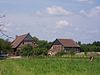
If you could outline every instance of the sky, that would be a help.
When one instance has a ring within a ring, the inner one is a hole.
[[[29,33],[33,36],[35,36],[42,40],[54,41],[56,38],[60,38],[73,39],[76,41],[82,41],[82,43],[89,43],[95,41],[100,41],[100,0],[0,0],[0,16],[5,15],[5,17],[1,18],[0,19],[0,23],[4,24],[6,26],[2,27],[1,27],[5,32],[6,34],[10,36],[14,39],[16,35],[20,35],[24,34]],[[5,38],[2,36],[0,36],[1,38]]]

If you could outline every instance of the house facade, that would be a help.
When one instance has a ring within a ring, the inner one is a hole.
[[[20,50],[22,46],[29,45],[31,45],[33,48],[37,46],[35,42],[33,40],[32,36],[28,33],[29,34],[19,35],[21,36],[16,36],[16,38],[12,43],[11,45],[13,50],[13,54],[16,55],[17,55],[19,50]]]
[[[63,50],[65,52],[69,51],[71,49],[75,49],[76,52],[80,52],[80,47],[74,40],[70,39],[56,39],[53,43],[49,51],[48,52],[49,55],[53,55],[57,54],[57,53],[62,51]]]

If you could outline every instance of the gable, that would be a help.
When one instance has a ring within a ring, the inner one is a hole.
[[[28,40],[33,41],[33,39],[31,35],[29,33],[25,38],[24,40]]]
[[[56,39],[53,44],[54,45],[63,45],[57,40],[59,39]]]
[[[20,35],[22,36],[17,36],[15,40],[13,41],[11,45],[13,49],[14,48],[17,48],[24,40],[28,40],[32,41],[33,40],[30,34],[28,33],[29,34]]]

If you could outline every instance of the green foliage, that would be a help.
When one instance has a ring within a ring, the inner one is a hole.
[[[11,51],[11,49],[10,42],[6,41],[7,40],[0,39],[0,52],[7,53],[10,51]]]
[[[37,44],[38,44],[38,47],[34,48],[33,49],[35,57],[36,56],[43,55],[47,55],[47,52],[51,46],[52,42],[50,42],[43,40],[39,40]]]
[[[43,40],[39,40],[38,43],[38,47],[40,48],[44,48],[49,49],[51,45],[51,42],[50,42]]]
[[[36,56],[43,55],[47,55],[47,52],[48,50],[51,46],[52,42],[49,42],[44,40],[40,40],[36,37],[33,37],[33,41],[38,45],[36,48],[32,48],[28,46],[24,46],[21,50],[20,54],[23,56],[32,56],[32,55]]]
[[[32,46],[28,45],[26,45],[22,47],[20,51],[20,55],[23,56],[28,56],[28,57],[33,55],[33,51],[32,48],[33,50]]]
[[[89,49],[95,52],[100,52],[100,46],[92,45],[94,46],[90,46]]]
[[[57,53],[56,56],[61,56],[67,53],[63,52],[65,51],[63,49],[62,51]]]
[[[39,39],[38,38],[34,36],[33,39],[34,42],[37,43],[39,42]]]
[[[75,55],[75,51],[77,51],[73,48],[69,49],[69,51],[71,56]]]
[[[33,48],[33,55],[36,56],[43,55],[47,55],[47,52],[51,46],[52,42],[49,42],[45,40],[40,40],[36,37],[33,37],[33,41],[35,41],[38,46],[35,48]]]
[[[92,51],[96,52],[100,52],[100,46],[97,46],[93,44],[84,44],[82,45],[81,46],[81,51],[86,52],[94,52]]]
[[[78,59],[73,58],[75,59],[65,58],[60,58],[56,57],[58,58],[37,58],[31,59],[33,58],[28,59],[30,58],[26,59],[28,58],[18,59],[9,59],[1,61],[0,62],[0,75],[100,75],[100,59],[95,59],[92,63],[88,60],[90,59],[79,58],[81,59],[78,58]]]
[[[82,45],[81,46],[81,51],[84,52],[88,52],[89,50],[88,46],[84,44]]]
[[[87,52],[84,52],[84,55],[87,56]]]
[[[81,45],[81,41],[78,41],[77,44],[80,45]]]
[[[3,39],[0,39],[0,50],[3,50],[5,45],[4,46],[5,42]]]
[[[77,50],[73,48],[69,48],[69,50],[68,48],[66,52],[63,50],[57,53],[56,56],[69,55],[73,56],[74,54],[75,56],[76,51]]]
[[[96,52],[100,52],[100,42],[98,41],[94,41],[94,42],[90,44],[91,43],[87,44],[81,44],[81,51],[88,52],[94,52],[92,51]]]
[[[99,41],[95,41],[94,40],[93,45],[98,46],[100,46],[100,42]]]
[[[45,55],[47,55],[47,49],[46,48],[42,48],[36,47],[38,48],[33,48],[33,52],[34,56]]]

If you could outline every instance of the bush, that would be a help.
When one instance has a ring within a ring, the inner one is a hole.
[[[11,51],[11,47],[10,42],[9,42],[5,40],[0,38],[0,54],[5,53],[6,54]]]
[[[86,45],[81,45],[81,51],[84,52],[88,52],[89,51],[89,47]]]
[[[33,48],[33,52],[34,56],[45,55],[47,55],[47,49],[46,48],[42,48],[36,47],[38,48]]]
[[[71,55],[71,56],[75,55],[76,49],[73,48],[67,49],[66,53],[63,49],[62,51],[57,53],[56,56],[61,56],[66,54],[67,55]]]
[[[72,48],[68,50],[70,51],[69,52],[71,56],[75,55],[75,52],[76,50]]]
[[[62,51],[57,53],[56,56],[61,56],[67,53],[63,52],[65,51],[63,49]]]
[[[32,46],[28,45],[26,45],[22,47],[20,51],[20,55],[23,56],[28,56],[28,57],[33,55],[33,50]]]

